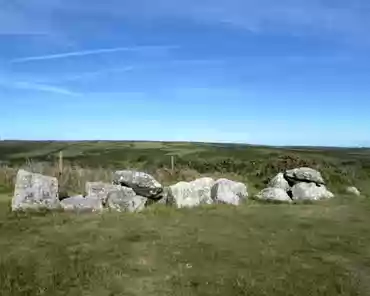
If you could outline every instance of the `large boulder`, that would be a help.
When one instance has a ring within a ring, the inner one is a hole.
[[[100,199],[103,205],[105,205],[107,200],[108,194],[109,192],[118,190],[122,187],[120,185],[116,185],[102,182],[86,182],[85,189],[87,196],[91,197],[95,197]]]
[[[347,187],[346,190],[346,192],[353,195],[360,196],[361,194],[359,190],[355,187]]]
[[[211,197],[211,190],[215,182],[214,179],[207,177],[202,177],[204,178],[199,178],[191,182],[190,183],[194,191],[199,195],[202,204],[203,203],[208,204],[212,204],[213,202],[212,198]]]
[[[293,184],[299,183],[302,182],[312,182],[317,184],[318,185],[322,184],[324,185],[325,183],[322,176],[320,172],[311,168],[305,167],[300,167],[302,168],[298,168],[286,171],[284,175],[285,179],[289,182]]]
[[[141,196],[153,199],[158,199],[162,198],[163,187],[154,177],[146,173],[128,170],[121,171],[115,171],[113,183],[123,186],[131,188],[135,191],[135,193]]]
[[[100,198],[96,196],[89,196],[85,197],[81,195],[77,196],[75,196],[64,199],[59,203],[61,203],[61,207],[66,211],[85,212],[100,212],[104,209],[103,208],[102,202]]]
[[[146,202],[147,198],[137,195],[136,194],[133,189],[124,187],[116,191],[112,191],[108,193],[107,204],[110,209],[120,212],[138,212],[142,211],[145,207]]]
[[[285,191],[289,191],[290,189],[289,183],[288,182],[285,178],[283,173],[279,173],[272,179],[271,180],[268,185],[269,188],[279,188],[284,190]]]
[[[247,187],[245,184],[222,178],[217,180],[212,187],[212,191],[211,195],[212,199],[215,203],[221,203],[225,204],[238,205],[244,200],[248,197]]]
[[[333,193],[327,190],[326,186],[324,185],[317,185],[314,183],[307,183],[303,182],[297,184],[293,186],[292,191],[293,200],[317,200],[328,199],[334,197]]]
[[[256,195],[256,198],[263,200],[269,201],[273,201],[290,202],[292,201],[290,197],[284,189],[280,188],[268,188],[264,189]]]
[[[212,204],[213,202],[211,196],[211,189],[215,181],[211,178],[201,178],[190,182],[180,182],[176,184],[169,187],[166,203],[170,205],[174,205],[179,208],[186,207],[194,207],[203,204]]]
[[[58,182],[57,178],[29,172],[22,169],[18,171],[16,179],[14,195],[12,202],[12,211],[21,210],[28,210],[26,209],[36,210],[44,208],[49,209],[58,209],[60,206],[58,195]]]

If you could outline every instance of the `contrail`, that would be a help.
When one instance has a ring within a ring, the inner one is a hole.
[[[94,77],[98,76],[102,74],[118,72],[127,72],[135,69],[135,67],[131,66],[126,66],[128,67],[118,68],[110,68],[97,71],[87,72],[84,73],[71,76],[63,77],[65,78],[58,79],[59,83],[61,81],[73,81],[85,78]]]
[[[89,50],[78,51],[61,53],[48,55],[38,56],[33,56],[14,59],[9,62],[14,63],[20,63],[34,61],[52,60],[65,58],[83,56],[101,54],[106,53],[110,53],[126,51],[135,51],[155,49],[170,49],[179,48],[176,46],[138,46],[134,47],[124,47],[108,48]]]
[[[74,96],[78,96],[81,94],[76,93],[64,88],[48,85],[35,83],[23,82],[17,82],[12,86],[21,89],[25,89],[39,91],[52,93],[61,95]]]

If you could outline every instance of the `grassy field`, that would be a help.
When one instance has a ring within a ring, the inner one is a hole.
[[[199,175],[220,175],[231,176],[249,184],[258,190],[263,188],[272,176],[286,169],[302,166],[308,166],[320,170],[332,189],[341,192],[346,186],[354,185],[363,191],[370,191],[370,149],[353,149],[318,147],[272,147],[229,144],[152,142],[115,142],[111,141],[79,142],[40,142],[0,141],[0,162],[11,167],[18,167],[30,159],[34,163],[45,163],[49,165],[57,162],[58,152],[63,151],[66,167],[70,166],[87,169],[99,169],[101,173],[97,177],[104,178],[102,171],[111,171],[115,169],[130,168],[144,170],[155,175],[164,183],[170,183]],[[175,158],[176,169],[169,174],[170,160],[172,154]],[[184,172],[191,172],[188,177]]]
[[[2,296],[35,295],[87,295],[100,296],[123,295],[207,295],[211,296],[218,295],[370,295],[370,214],[370,203],[365,199],[344,199],[307,205],[278,205],[250,203],[237,208],[226,206],[213,206],[187,210],[177,210],[155,206],[140,214],[73,215],[64,213],[16,214],[9,213],[7,204],[10,196],[2,194],[0,221],[0,289]]]
[[[48,142],[1,142],[0,147],[0,160],[4,161],[0,175],[0,296],[39,295],[80,295],[103,296],[126,295],[175,295],[220,295],[225,296],[250,295],[370,295],[370,150],[305,147],[275,148],[240,145],[189,143],[115,142]],[[64,151],[67,165],[63,181],[69,190],[79,190],[83,184],[76,179],[109,179],[109,172],[116,168],[136,167],[152,172],[165,184],[200,175],[227,176],[247,182],[254,189],[262,188],[267,180],[280,170],[306,164],[320,169],[337,197],[329,201],[294,205],[257,203],[251,200],[238,208],[220,205],[178,210],[155,205],[138,214],[73,215],[66,213],[15,214],[10,212],[11,188],[16,169],[28,160],[27,166],[55,174],[56,155],[60,150]],[[343,192],[346,185],[357,185],[363,193],[362,197],[346,196]],[[176,155],[176,171],[168,171],[169,155]]]

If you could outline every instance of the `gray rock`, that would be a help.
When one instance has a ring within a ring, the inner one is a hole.
[[[319,186],[314,183],[307,183],[303,182],[297,184],[293,186],[292,190],[293,200],[319,200],[332,198],[335,196],[329,191],[328,191],[325,185],[319,185]]]
[[[284,175],[283,173],[279,173],[269,182],[268,187],[271,188],[279,188],[285,190],[283,191],[288,191],[291,189],[288,182],[284,177]]]
[[[256,195],[256,198],[263,200],[274,201],[290,202],[292,201],[291,199],[285,190],[281,188],[266,188]]]
[[[99,198],[101,201],[103,205],[105,205],[107,200],[108,194],[109,192],[118,190],[122,189],[120,185],[115,185],[107,183],[101,182],[86,182],[85,189],[87,196]]]
[[[116,184],[131,188],[135,191],[135,193],[141,196],[154,199],[158,199],[162,198],[163,187],[158,181],[154,179],[154,177],[146,173],[128,170],[121,171],[115,171],[113,183]]]
[[[202,204],[212,204],[211,191],[214,181],[212,178],[202,178],[189,182],[180,182],[174,185],[170,186],[167,199],[167,204],[174,205],[179,208],[186,207],[193,207],[198,206]]]
[[[320,172],[311,168],[303,167],[299,168],[298,168],[286,171],[284,175],[285,179],[295,184],[301,182],[312,182],[318,184],[322,184],[324,185],[325,183],[322,176]]]
[[[357,195],[355,196],[360,196],[361,194],[359,190],[355,187],[347,187],[346,192],[350,194]]]
[[[234,205],[238,205],[244,200],[248,197],[247,187],[244,183],[236,182],[226,179],[222,178],[215,182],[212,188],[212,192],[211,196],[213,201],[216,203],[221,203]]]
[[[60,202],[62,207],[65,211],[86,212],[100,212],[104,209],[103,208],[102,202],[100,198],[96,196],[90,196],[84,197],[81,195],[77,196],[75,196],[64,199]]]
[[[147,198],[137,195],[131,188],[123,187],[122,189],[115,191],[109,192],[107,200],[107,204],[110,209],[120,212],[138,212],[142,211],[145,207],[146,202]]]
[[[212,204],[213,202],[212,198],[211,197],[211,190],[215,182],[214,179],[207,177],[202,177],[204,178],[199,178],[191,182],[190,183],[191,187],[192,187],[194,192],[196,192],[199,197],[201,205],[202,204]]]
[[[57,178],[29,172],[21,169],[17,174],[14,195],[12,202],[12,211],[21,210],[28,210],[26,209],[36,210],[44,208],[49,209],[56,209],[60,208],[60,203],[58,197],[58,182]]]

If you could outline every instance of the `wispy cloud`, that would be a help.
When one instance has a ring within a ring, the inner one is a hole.
[[[21,63],[35,61],[53,60],[74,57],[78,57],[101,54],[110,53],[129,51],[137,51],[154,50],[159,49],[168,50],[178,48],[177,46],[136,46],[132,47],[127,47],[105,48],[89,50],[84,50],[71,52],[67,52],[47,55],[35,56],[26,57],[14,59],[9,62],[13,63]]]
[[[133,66],[129,66],[125,67],[117,68],[112,68],[104,69],[96,71],[86,72],[79,74],[71,75],[64,77],[58,78],[58,81],[74,81],[99,77],[97,76],[113,73],[117,73],[128,72],[133,70],[136,68]]]
[[[21,89],[38,91],[51,93],[60,95],[73,96],[80,96],[80,94],[76,92],[71,91],[65,88],[53,86],[51,85],[42,84],[29,82],[16,82],[11,85],[11,86],[15,88]]]

